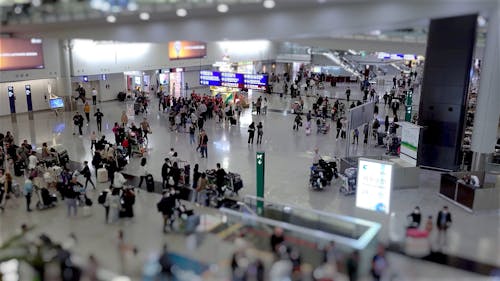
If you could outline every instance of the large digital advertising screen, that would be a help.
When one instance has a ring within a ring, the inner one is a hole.
[[[211,71],[200,71],[200,85],[211,86],[219,86],[236,88],[259,89],[265,89],[268,83],[268,75],[264,74],[248,74],[234,73]]]
[[[42,40],[33,38],[32,39],[10,38],[0,38],[0,71],[32,69],[44,69],[43,48]]]
[[[357,188],[356,193],[356,207],[378,212],[389,213],[392,184],[392,172],[393,166],[389,163],[381,161],[360,158],[358,164]]]
[[[204,58],[207,54],[207,46],[205,42],[197,41],[173,41],[169,43],[168,47],[169,59],[172,60],[183,59]]]

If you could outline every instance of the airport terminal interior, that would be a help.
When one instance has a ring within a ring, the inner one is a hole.
[[[0,281],[46,281],[218,280],[237,281],[500,280],[500,3],[496,0],[359,0],[49,0],[2,0],[0,34]]]

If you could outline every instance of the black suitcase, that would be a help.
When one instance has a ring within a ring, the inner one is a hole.
[[[154,187],[155,185],[154,183],[154,179],[152,175],[150,174],[149,173],[146,177],[146,187],[148,192],[152,192],[154,191]]]
[[[231,117],[230,121],[231,125],[236,125],[236,119],[232,117]]]

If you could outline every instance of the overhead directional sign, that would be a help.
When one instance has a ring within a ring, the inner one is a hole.
[[[237,88],[260,89],[265,89],[268,84],[268,74],[246,74],[226,72],[210,71],[200,71],[200,85],[211,86],[219,86]]]

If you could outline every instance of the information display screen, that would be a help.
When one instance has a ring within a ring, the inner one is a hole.
[[[64,106],[64,102],[62,98],[54,98],[49,100],[49,105],[51,109],[56,109],[65,107]]]
[[[195,41],[175,41],[169,42],[168,51],[169,55],[169,59],[173,60],[182,59],[204,58],[207,54],[207,46],[205,42]]]
[[[357,188],[356,193],[356,207],[370,210],[378,212],[389,213],[392,184],[392,172],[393,166],[389,163],[375,160],[365,159],[359,159],[358,166]]]
[[[211,86],[219,86],[237,88],[260,89],[265,89],[268,83],[268,75],[264,74],[248,74],[234,73],[211,71],[200,71],[200,85]]]
[[[43,49],[42,40],[33,38],[32,39],[10,38],[0,38],[0,71],[30,69],[40,69],[44,68]]]

